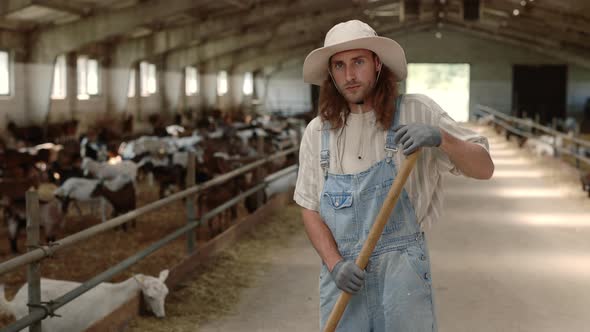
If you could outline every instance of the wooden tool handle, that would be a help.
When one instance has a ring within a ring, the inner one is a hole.
[[[380,210],[357,259],[355,263],[363,270],[366,268],[370,257],[379,239],[396,204],[406,182],[411,172],[415,165],[420,153],[420,148],[417,151],[406,157],[405,161],[403,162],[397,175]],[[350,293],[342,292],[334,306],[323,331],[326,332],[334,332],[342,316],[351,297]]]

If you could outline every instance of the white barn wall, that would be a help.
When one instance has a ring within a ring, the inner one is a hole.
[[[212,108],[216,107],[217,101],[217,97],[216,88],[217,84],[216,80],[217,74],[213,72],[208,72],[203,74],[202,85],[202,89],[201,89],[203,96],[203,106],[206,108]]]
[[[119,115],[126,112],[129,101],[128,95],[131,67],[117,67],[109,69],[108,74],[105,78],[107,78],[109,83],[105,88],[106,88],[109,94],[108,105],[109,110],[116,115]]]
[[[566,64],[562,60],[543,55],[525,48],[470,36],[459,32],[442,30],[442,39],[437,39],[433,31],[402,35],[395,38],[405,49],[408,63],[469,63],[471,68],[470,99],[470,111],[473,111],[475,105],[479,103],[487,105],[507,113],[511,111],[512,97],[512,66],[516,64],[525,65]],[[567,84],[567,115],[580,115],[586,98],[590,97],[590,92],[586,89],[590,81],[590,70],[574,65],[568,65]]]
[[[443,30],[443,39],[434,38],[434,31],[402,35],[395,38],[405,49],[409,63],[469,63],[471,67],[471,83],[470,110],[478,103],[485,104],[509,113],[512,101],[512,65],[517,64],[531,65],[548,64],[563,64],[563,61],[524,48],[469,36],[459,32]],[[128,76],[116,69],[111,73],[101,73],[102,94],[87,101],[77,101],[74,87],[69,89],[68,99],[49,102],[49,121],[60,121],[76,117],[84,123],[90,123],[112,111],[113,117],[119,110],[140,116],[135,118],[145,121],[147,115],[162,111],[164,105],[176,109],[182,107],[195,109],[222,107],[235,107],[241,104],[243,74],[230,76],[230,90],[227,97],[218,98],[216,92],[216,72],[200,72],[200,92],[196,96],[184,98],[183,74],[159,74],[158,78],[166,77],[167,83],[175,85],[167,92],[165,103],[160,88],[154,96],[130,98],[122,97],[123,91],[127,91]],[[47,118],[47,114],[31,114],[31,110],[45,104],[48,97],[43,93],[52,80],[53,70],[50,66],[25,64],[17,62],[13,64],[14,80],[14,95],[0,99],[0,127],[5,128],[7,120],[11,119],[22,125],[32,123],[42,124]],[[256,79],[256,87],[259,98],[267,97],[264,102],[267,110],[304,111],[310,108],[310,86],[302,82],[301,64],[273,73],[267,86],[262,76]],[[567,78],[567,114],[579,117],[590,94],[590,70],[569,64]],[[75,67],[68,70],[75,76]],[[117,94],[112,93],[116,88]]]
[[[295,66],[275,73],[272,75],[268,85],[268,89],[265,102],[265,109],[271,112],[280,112],[288,114],[293,113],[299,113],[311,110],[311,87],[303,82],[301,66]]]
[[[244,73],[232,73],[229,79],[230,84],[230,89],[229,93],[231,98],[232,109],[236,109],[240,107],[244,96],[243,91]]]

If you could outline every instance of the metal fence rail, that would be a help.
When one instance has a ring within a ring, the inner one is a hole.
[[[141,251],[87,281],[75,289],[47,303],[39,303],[39,300],[34,301],[29,314],[4,328],[0,332],[18,331],[28,326],[32,326],[32,331],[40,327],[39,322],[51,315],[58,309],[88,291],[102,282],[107,281],[122,271],[176,239],[193,232],[194,228],[214,217],[228,208],[239,203],[243,199],[262,190],[272,181],[291,172],[297,171],[298,166],[294,165],[283,170],[271,178],[242,193],[205,214],[199,219],[189,218],[187,225],[180,228]],[[105,222],[64,238],[53,244],[36,249],[0,264],[0,274],[6,273],[24,265],[28,264],[37,268],[38,262],[44,258],[93,236],[114,228],[124,223],[169,204],[188,197],[192,198],[196,194],[214,186],[221,184],[235,177],[257,169],[266,163],[298,151],[298,146],[267,157],[215,178],[202,184],[191,187],[160,200],[151,203]],[[38,218],[31,213],[30,220],[37,219],[37,230],[38,228]],[[37,201],[36,192],[34,194],[33,207]],[[39,291],[38,287],[32,291]],[[191,250],[189,241],[189,251]]]
[[[0,275],[19,267],[52,255],[56,252],[80,242],[86,239],[114,228],[122,224],[132,220],[140,216],[174,202],[196,194],[202,191],[227,181],[235,177],[248,172],[268,162],[298,151],[298,146],[267,157],[215,178],[202,184],[184,190],[152,203],[146,205],[100,224],[91,227],[62,239],[51,245],[42,246],[39,248],[4,262],[0,264]]]
[[[555,129],[541,125],[529,119],[523,119],[508,115],[483,105],[476,105],[475,113],[483,116],[492,115],[495,117],[491,121],[501,126],[507,130],[518,135],[529,138],[536,138],[537,136],[530,132],[517,127],[517,125],[527,128],[533,128],[554,137],[553,149],[557,152],[571,156],[576,159],[576,165],[579,169],[579,162],[583,162],[590,166],[590,159],[582,155],[578,152],[580,146],[590,150],[590,141],[579,139],[563,133]],[[571,141],[574,145],[574,149],[570,150],[556,145],[556,137],[560,137],[564,141]]]

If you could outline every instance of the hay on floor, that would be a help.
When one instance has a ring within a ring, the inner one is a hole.
[[[166,319],[159,319],[152,317],[139,317],[132,322],[128,331],[136,332],[177,331],[197,331],[199,325],[207,321],[216,319],[224,315],[232,314],[239,299],[241,290],[251,285],[256,278],[257,274],[266,271],[269,265],[269,260],[274,249],[285,246],[294,235],[303,231],[299,208],[295,205],[289,205],[281,212],[273,215],[267,223],[260,225],[233,246],[213,258],[196,272],[193,279],[182,284],[180,288],[168,295],[166,303]]]

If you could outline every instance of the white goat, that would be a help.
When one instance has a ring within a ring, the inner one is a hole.
[[[74,177],[68,179],[58,188],[54,192],[55,196],[60,197],[66,197],[74,199],[78,201],[86,201],[90,200],[94,198],[92,194],[99,180],[94,179],[78,178]]]
[[[127,142],[122,143],[119,148],[119,153],[123,159],[132,159],[138,156],[142,155],[146,153],[151,154],[159,154],[157,153],[166,154],[176,151],[176,148],[172,142],[163,139],[159,137],[151,136],[143,136],[137,139]]]
[[[138,166],[135,162],[128,160],[121,161],[117,163],[102,162],[98,162],[89,158],[84,158],[81,165],[82,169],[95,177],[101,179],[112,179],[120,175],[126,175],[130,177],[134,182],[137,175]]]
[[[554,152],[555,152],[553,147],[554,141],[557,148],[563,147],[563,138],[560,136],[555,137],[548,135],[542,135],[537,138],[531,138],[526,141],[525,146],[531,149],[536,155],[541,156],[554,156]]]
[[[492,114],[488,114],[477,119],[476,123],[480,125],[490,125],[494,122],[495,118],[496,117]]]
[[[168,293],[168,289],[164,282],[169,274],[168,270],[164,270],[159,273],[159,278],[139,274],[119,283],[102,283],[58,309],[54,312],[62,317],[49,317],[42,321],[43,332],[72,332],[83,331],[112,312],[131,299],[140,289],[150,310],[159,318],[165,317],[165,299]],[[17,320],[28,315],[28,285],[24,284],[19,290],[12,301],[7,301],[4,292],[4,285],[0,285],[0,310],[13,315]],[[41,278],[41,301],[49,301],[57,298],[81,285],[81,283],[76,282]]]

